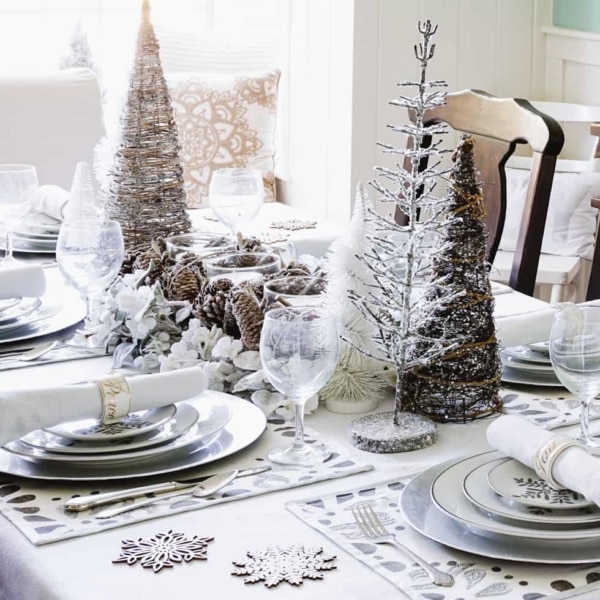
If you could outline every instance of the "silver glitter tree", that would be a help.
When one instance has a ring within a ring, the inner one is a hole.
[[[422,332],[427,330],[436,306],[445,305],[461,295],[460,291],[446,289],[446,278],[433,278],[431,269],[432,249],[443,252],[444,226],[442,215],[449,196],[436,197],[434,191],[439,180],[445,180],[450,169],[441,169],[442,155],[450,150],[442,149],[439,135],[447,132],[445,124],[423,125],[426,110],[445,103],[444,81],[426,81],[427,64],[434,54],[435,45],[430,41],[437,28],[427,21],[418,25],[422,40],[415,48],[415,54],[420,66],[420,80],[403,82],[399,85],[416,88],[416,94],[411,97],[402,95],[390,103],[412,111],[412,122],[399,126],[390,126],[393,131],[407,136],[410,143],[402,147],[381,144],[384,152],[404,157],[404,165],[397,163],[395,168],[376,167],[377,178],[371,184],[378,194],[380,201],[392,205],[391,214],[401,212],[408,217],[407,224],[399,224],[393,216],[382,215],[371,209],[367,217],[372,223],[372,233],[367,236],[369,248],[363,253],[362,259],[372,276],[371,292],[364,294],[350,293],[350,297],[363,316],[375,326],[376,351],[369,355],[392,365],[396,375],[394,411],[361,417],[350,424],[350,438],[355,445],[364,450],[378,452],[398,452],[426,447],[437,440],[437,428],[432,421],[420,415],[406,412],[402,402],[402,392],[407,373],[416,368],[422,367],[458,346],[455,334],[442,332],[434,339],[426,339]],[[429,146],[423,142],[430,138],[434,140]],[[429,165],[423,169],[425,158]],[[426,292],[434,288],[435,294]],[[414,352],[417,346],[423,351]]]

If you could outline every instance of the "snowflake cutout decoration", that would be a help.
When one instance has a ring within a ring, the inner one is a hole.
[[[323,548],[306,548],[301,545],[294,545],[287,548],[269,547],[264,551],[246,552],[250,560],[243,562],[232,562],[237,568],[231,574],[245,577],[244,583],[255,583],[263,581],[266,587],[273,587],[284,581],[294,585],[301,585],[304,578],[313,579],[323,579],[323,571],[335,569],[333,562],[336,557],[323,555]]]
[[[123,540],[121,544],[122,553],[113,563],[126,563],[132,566],[139,561],[143,568],[151,568],[156,573],[165,567],[172,568],[176,563],[189,562],[193,560],[207,560],[207,544],[215,538],[203,538],[196,536],[188,538],[182,533],[175,533],[171,529],[166,533],[160,533],[147,539],[139,538],[135,540]]]
[[[288,219],[290,220],[274,221],[268,227],[276,229],[284,229],[290,231],[294,231],[306,229],[313,229],[317,227],[317,221],[308,221],[296,219]]]

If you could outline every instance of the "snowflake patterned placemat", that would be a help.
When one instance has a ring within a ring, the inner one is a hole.
[[[506,598],[512,600],[537,600],[548,594],[572,588],[600,579],[600,567],[543,565],[488,559],[449,548],[427,539],[416,532],[406,523],[399,507],[399,498],[409,478],[398,478],[367,487],[350,489],[344,492],[287,503],[288,510],[396,586],[413,600],[463,600],[469,598]],[[389,531],[393,531],[400,542],[439,568],[448,572],[455,578],[455,584],[450,588],[438,587],[431,583],[425,572],[398,549],[390,545],[376,545],[368,541],[361,533],[352,516],[351,507],[359,505],[371,505]]]
[[[38,545],[91,534],[129,524],[232,501],[351,475],[373,469],[373,465],[358,462],[344,453],[337,445],[327,442],[333,454],[324,464],[313,467],[274,466],[272,470],[257,475],[236,479],[214,495],[206,498],[195,497],[191,494],[170,499],[159,500],[152,505],[105,520],[94,519],[94,514],[106,508],[102,506],[92,510],[78,513],[64,510],[64,503],[69,499],[79,495],[123,489],[133,486],[131,480],[106,482],[77,482],[37,481],[0,474],[0,512],[14,524],[33,544]],[[235,454],[225,465],[222,460],[212,472],[263,464],[267,448],[289,444],[293,438],[294,426],[289,424],[269,423],[258,445],[253,445],[248,451]],[[308,443],[318,441],[318,434],[309,429],[304,429]],[[143,485],[158,482],[152,478],[134,485]],[[132,500],[113,505],[117,506],[137,502]],[[202,470],[210,474],[210,465],[206,465]],[[170,479],[177,479],[177,474],[172,474]]]

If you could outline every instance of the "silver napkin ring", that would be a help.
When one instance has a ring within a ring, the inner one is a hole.
[[[553,465],[562,452],[568,448],[574,446],[578,446],[583,447],[580,442],[567,436],[558,436],[556,435],[551,437],[543,444],[539,448],[536,453],[534,468],[536,474],[554,489],[558,490],[566,488],[555,480],[552,474]]]
[[[130,412],[131,404],[131,393],[127,382],[124,377],[111,377],[97,380],[96,383],[100,391],[102,399],[102,410],[101,421],[105,424],[109,424],[117,422]]]

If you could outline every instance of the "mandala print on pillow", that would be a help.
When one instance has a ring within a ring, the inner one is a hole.
[[[244,167],[259,169],[263,175],[266,202],[275,201],[274,146],[279,70],[259,75],[235,76],[223,74],[178,74],[168,78],[175,119],[178,128],[181,162],[183,167],[188,208],[198,208],[208,206],[208,188],[213,171],[221,168]]]

